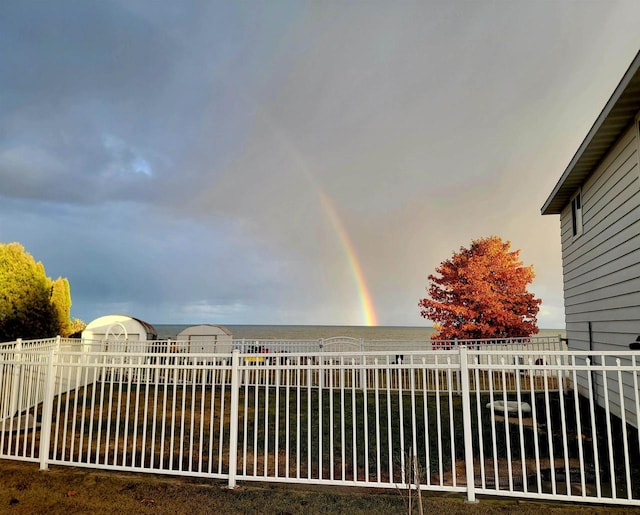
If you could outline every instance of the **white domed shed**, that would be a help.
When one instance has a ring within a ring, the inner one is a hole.
[[[209,324],[203,324],[189,327],[180,332],[176,337],[180,347],[184,346],[186,352],[210,354],[213,353],[232,353],[232,333],[226,328],[222,326]]]
[[[95,319],[88,324],[82,333],[82,337],[83,341],[95,341],[100,342],[105,341],[130,342],[152,340],[157,339],[157,332],[154,327],[150,324],[141,320],[125,315],[107,315]]]

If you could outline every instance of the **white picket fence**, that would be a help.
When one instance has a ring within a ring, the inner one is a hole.
[[[245,349],[205,356],[155,347],[155,352],[123,352],[87,351],[86,343],[57,341],[0,346],[0,458],[39,462],[44,470],[49,464],[218,478],[234,487],[238,481],[268,481],[460,492],[473,502],[478,494],[640,506],[639,392],[637,375],[640,369],[634,353],[588,355],[578,352],[530,348],[525,344],[507,354],[502,343],[454,345],[447,349],[397,352],[384,351],[300,352],[249,352]],[[636,394],[630,401],[626,389],[630,384]]]

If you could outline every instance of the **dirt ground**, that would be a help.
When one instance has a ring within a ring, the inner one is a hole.
[[[229,490],[224,482],[146,474],[120,473],[69,467],[52,467],[47,471],[40,471],[37,464],[0,460],[0,513],[17,514],[70,514],[77,513],[110,514],[134,513],[141,514],[200,514],[211,513],[240,514],[286,514],[309,513],[379,514],[408,513],[407,497],[402,492],[375,489],[323,487],[280,484],[242,483],[234,490]],[[570,504],[555,504],[527,501],[482,499],[476,504],[466,504],[461,496],[423,493],[424,514],[496,514],[521,513],[525,514],[554,513],[609,514],[640,513],[640,509]],[[414,500],[413,513],[419,513]]]

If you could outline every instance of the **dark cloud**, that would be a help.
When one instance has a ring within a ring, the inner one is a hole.
[[[169,64],[176,55],[166,36],[140,18],[132,16],[116,4],[107,2],[93,3],[65,0],[59,3],[43,2],[3,2],[2,15],[4,20],[1,41],[6,50],[10,49],[0,67],[5,87],[2,103],[3,111],[27,110],[44,115],[99,97],[107,103],[134,103],[144,101],[145,76],[148,80],[164,80],[170,70]]]
[[[135,168],[104,143],[110,137],[120,138],[139,150],[141,159],[156,160],[148,141],[139,134],[157,104],[152,92],[152,83],[164,83],[171,79],[175,62],[180,53],[169,37],[139,17],[135,17],[114,3],[94,3],[65,1],[61,3],[39,2],[4,2],[2,6],[2,29],[0,33],[0,46],[10,50],[0,64],[3,92],[0,102],[0,179],[4,186],[1,195],[69,202],[84,202],[88,191],[99,191],[94,200],[127,197],[127,191],[145,189],[144,177],[136,177]]]
[[[88,319],[108,311],[127,311],[154,322],[299,323],[362,323],[361,305],[348,253],[356,252],[383,324],[421,323],[416,306],[429,274],[440,262],[471,239],[496,233],[508,239],[539,272],[536,286],[549,302],[547,324],[561,325],[561,275],[557,220],[540,218],[539,208],[640,44],[629,10],[638,10],[636,3],[598,4],[475,3],[301,2],[91,2],[64,0],[60,2],[6,1],[0,4],[0,241],[21,241],[46,267],[49,274],[70,277],[76,314]],[[346,249],[343,229],[353,248]]]

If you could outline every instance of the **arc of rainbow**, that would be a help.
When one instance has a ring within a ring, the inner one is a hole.
[[[341,242],[347,257],[355,279],[362,308],[365,325],[372,326],[378,325],[377,317],[370,292],[366,282],[364,274],[353,245],[343,224],[333,204],[329,198],[321,188],[317,187],[316,191],[320,199],[324,210],[335,230]]]
[[[345,228],[334,206],[330,199],[317,182],[311,172],[303,156],[283,130],[273,122],[270,116],[262,109],[256,110],[256,116],[268,125],[272,134],[281,146],[294,160],[297,168],[303,173],[314,189],[326,214],[338,236],[346,255],[355,280],[361,305],[364,324],[370,326],[378,325],[378,320],[369,289],[366,282],[364,274],[353,245]]]

